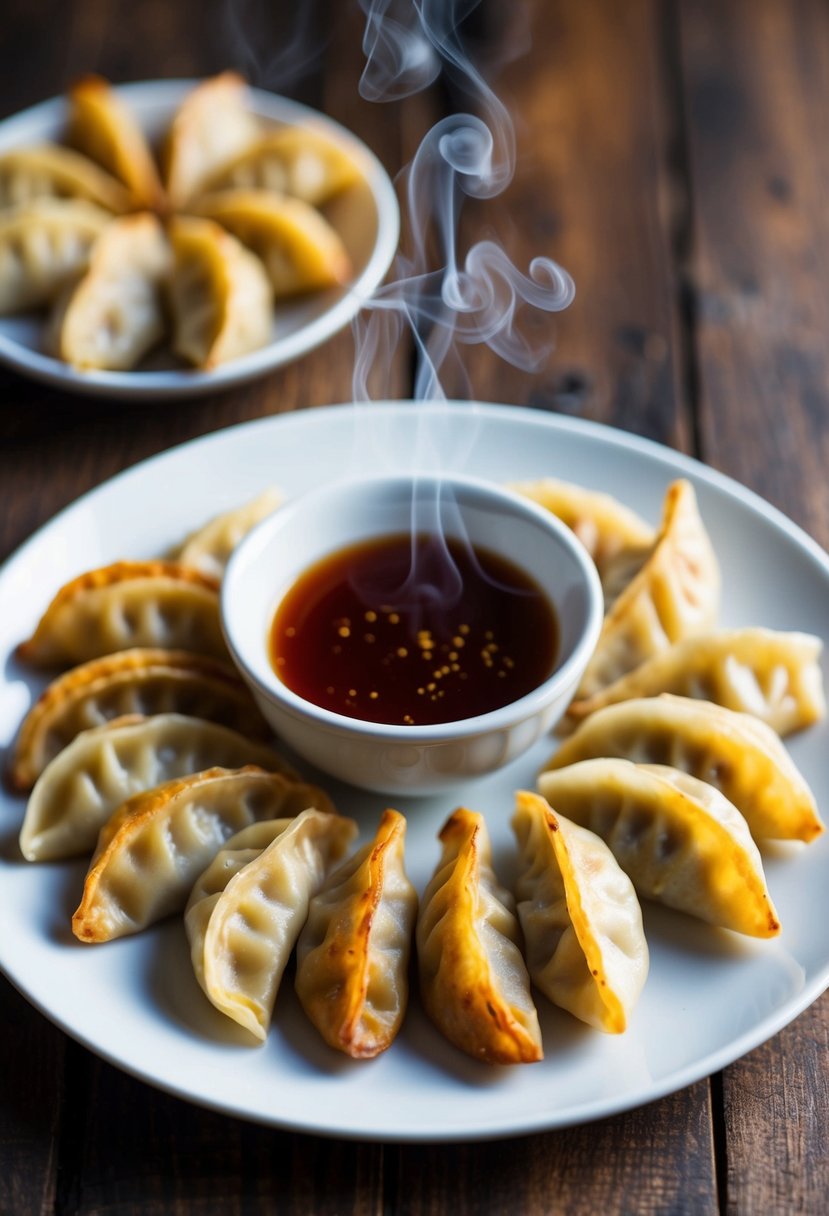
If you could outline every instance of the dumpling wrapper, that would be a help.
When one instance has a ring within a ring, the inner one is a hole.
[[[47,765],[30,794],[20,835],[20,849],[28,861],[50,861],[93,851],[102,825],[128,798],[174,779],[214,767],[237,768],[251,764],[299,781],[294,769],[270,748],[217,723],[177,714],[159,714],[148,717],[128,716],[82,732]]]
[[[607,598],[611,601],[594,654],[590,659],[577,694],[577,700],[592,695],[680,639],[712,628],[719,608],[720,577],[717,560],[697,509],[695,493],[690,483],[682,480],[673,483],[666,493],[662,525],[653,547],[648,552],[624,551],[607,567],[603,580]],[[617,595],[620,580],[626,583]]]
[[[270,732],[243,681],[229,663],[184,651],[138,648],[110,655],[71,669],[47,686],[22,723],[11,758],[8,776],[11,787],[23,792],[30,789],[50,761],[82,731],[126,715],[174,712],[219,722],[255,739],[266,739]]]
[[[42,145],[13,148],[0,154],[0,208],[12,207],[42,198],[61,199],[82,199],[112,213],[125,214],[134,208],[134,201],[129,192],[122,184],[87,157],[67,147],[47,143]]]
[[[77,282],[69,286],[57,303],[48,325],[45,341],[47,349],[66,362],[80,369],[131,370],[165,335],[167,327],[164,296],[172,262],[171,251],[162,227],[157,218],[148,211],[111,221],[92,249],[88,265]]]
[[[111,215],[90,203],[79,200],[66,201],[43,198],[10,209],[0,214],[0,315],[6,315],[41,307],[50,301],[85,268],[93,246],[111,221]]]
[[[812,792],[775,732],[759,719],[704,701],[666,695],[636,699],[605,707],[584,721],[544,767],[551,771],[585,760],[606,757],[627,759],[637,763],[668,764],[718,788],[742,813],[754,838],[811,841],[825,830]]]
[[[167,195],[172,209],[180,209],[201,189],[205,180],[219,168],[240,155],[256,143],[261,133],[260,121],[250,110],[247,87],[242,77],[230,70],[205,81],[187,95],[173,118],[162,151],[162,158]]]
[[[164,205],[164,192],[147,139],[131,112],[107,81],[95,75],[89,75],[74,83],[69,92],[68,141],[123,184],[131,195],[137,207],[159,210]]]
[[[176,353],[197,367],[210,368],[260,348],[271,340],[273,325],[273,306],[271,285],[262,262],[240,242],[212,220],[178,216],[171,222],[169,230],[174,256],[174,269],[170,285],[170,299],[173,323],[173,347]]]
[[[270,487],[250,501],[214,517],[188,537],[176,550],[174,555],[177,561],[206,575],[220,580],[234,549],[253,527],[275,511],[283,501],[282,493],[274,487]]]
[[[594,832],[604,840],[641,895],[716,925],[759,938],[775,937],[781,928],[767,888],[759,853],[743,816],[716,788],[668,766],[635,764],[624,759],[593,759],[539,775],[538,790],[557,812]]]
[[[418,904],[416,892],[406,874],[404,860],[406,821],[397,811],[384,810],[376,836],[330,876],[321,891],[311,900],[308,919],[297,944],[296,990],[306,1014],[330,1047],[359,1059],[374,1058],[391,1045],[403,1021],[408,999],[408,966]]]
[[[72,931],[81,942],[99,943],[136,933],[170,914],[183,909],[195,881],[229,838],[254,822],[293,817],[312,806],[335,815],[330,799],[319,789],[249,765],[235,771],[217,767],[166,783],[129,799],[104,825],[86,878],[82,900],[72,919]]]
[[[289,956],[306,919],[310,901],[357,833],[355,821],[309,808],[295,818],[258,823],[234,836],[194,885],[184,917],[196,979],[214,1007],[244,1027],[259,1041],[265,1041],[276,997]]]
[[[265,134],[246,150],[220,167],[202,183],[204,193],[232,189],[263,190],[296,198],[316,208],[360,180],[361,174],[349,155],[341,149],[333,139],[313,129],[301,127],[280,127]]]
[[[652,547],[655,540],[654,529],[630,509],[608,494],[587,489],[575,484],[551,478],[536,481],[515,483],[509,487],[514,491],[538,503],[560,519],[574,532],[587,550],[596,565],[600,575],[604,574],[608,566],[621,552],[632,549],[640,550]]]
[[[416,933],[421,998],[426,1012],[441,1032],[458,1048],[477,1059],[492,1064],[532,1063],[543,1058],[540,1030],[531,994],[529,976],[518,945],[519,933],[512,896],[498,884],[491,863],[491,848],[483,816],[461,807],[450,816],[439,834],[443,847],[442,858],[422,898]]]
[[[524,935],[527,964],[532,981],[551,1002],[605,1033],[623,1033],[648,975],[649,956],[639,903],[633,885],[605,843],[596,835],[554,812],[545,800],[531,793],[518,791],[512,825],[517,838],[521,870],[515,889],[518,915]]]
[[[178,562],[151,561],[122,561],[81,574],[60,588],[47,608],[31,638],[17,646],[18,658],[42,667],[75,664],[136,647],[179,648],[220,658],[228,657],[221,629],[217,580]]]
[[[198,214],[215,221],[237,238],[261,260],[277,298],[344,285],[352,276],[351,261],[340,236],[318,211],[301,200],[253,190],[232,190],[205,196],[191,208]]]
[[[823,644],[818,637],[796,632],[784,633],[756,627],[705,634],[679,642],[596,694],[573,702],[567,711],[571,724],[610,704],[667,693],[710,701],[735,711],[752,714],[784,736],[822,720],[826,711],[820,663]]]

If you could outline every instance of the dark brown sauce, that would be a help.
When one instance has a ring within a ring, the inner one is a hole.
[[[483,548],[421,536],[399,535],[358,544],[340,551],[309,567],[290,589],[276,611],[270,634],[270,660],[279,678],[298,695],[323,708],[352,718],[398,725],[428,725],[470,718],[505,706],[533,690],[552,673],[558,648],[558,626],[552,604],[534,581],[513,563]]]

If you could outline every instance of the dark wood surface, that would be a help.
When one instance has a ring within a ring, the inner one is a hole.
[[[539,251],[554,255],[573,273],[578,289],[576,303],[557,323],[557,351],[536,377],[516,372],[475,347],[466,352],[469,383],[478,396],[601,420],[691,452],[760,492],[829,546],[829,272],[829,8],[817,0],[549,0],[530,6],[524,52],[501,70],[498,86],[514,107],[521,156],[515,181],[503,198],[468,211],[465,236],[490,226],[501,234],[520,266]],[[717,1075],[661,1101],[595,1125],[488,1145],[407,1147],[340,1143],[246,1125],[158,1093],[101,1062],[61,1034],[0,979],[0,1213],[33,1213],[407,1213],[822,1213],[829,1197],[829,1001],[826,995],[771,1041]],[[293,94],[345,120],[395,172],[453,98],[445,88],[381,110],[358,98],[361,17],[356,2],[310,4],[307,25],[320,39],[303,75],[287,73],[279,50],[290,36],[289,6],[185,0],[6,0],[0,49],[0,115],[59,92],[76,75],[94,69],[116,80],[204,74],[233,64],[266,86]],[[265,382],[191,403],[137,408],[66,397],[0,372],[0,557],[4,557],[63,505],[118,470],[177,442],[248,418],[349,399],[353,347],[348,332]],[[396,352],[388,391],[403,396],[412,390],[408,344]],[[501,46],[514,22],[493,3]],[[240,23],[253,32],[247,49],[237,35]]]

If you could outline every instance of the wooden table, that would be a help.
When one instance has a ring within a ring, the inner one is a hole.
[[[491,225],[521,266],[540,251],[557,257],[579,285],[576,303],[558,324],[558,351],[539,376],[520,375],[475,347],[465,352],[471,392],[485,399],[531,405],[610,423],[694,454],[757,490],[829,546],[829,286],[829,7],[816,0],[553,0],[531,7],[528,46],[498,77],[517,117],[520,165],[510,191],[469,216],[468,232]],[[114,1070],[62,1035],[0,980],[0,1209],[3,1213],[200,1212],[367,1213],[823,1212],[829,1195],[829,999],[825,996],[774,1039],[721,1073],[649,1106],[590,1126],[486,1145],[407,1147],[342,1143],[248,1126],[163,1095]],[[410,157],[422,134],[454,99],[442,89],[381,109],[358,99],[361,15],[356,4],[316,3],[308,24],[329,34],[323,51],[299,81],[281,77],[279,5],[238,4],[253,27],[253,53],[241,46],[222,4],[187,0],[6,0],[3,27],[0,108],[4,115],[60,91],[79,73],[95,69],[115,80],[205,74],[233,64],[264,84],[296,95],[352,126],[394,171]],[[349,399],[353,344],[348,333],[261,383],[184,405],[132,407],[64,397],[3,372],[0,417],[0,558],[62,506],[116,471],[173,444],[240,420]],[[404,397],[412,391],[409,348],[397,351],[389,390]],[[496,43],[502,47],[511,28],[501,21]]]

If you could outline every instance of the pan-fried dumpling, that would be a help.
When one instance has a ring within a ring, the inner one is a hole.
[[[329,869],[338,862],[358,831],[354,821],[310,808],[293,819],[284,818],[258,823],[234,836],[196,882],[188,903],[185,920],[195,974],[201,987],[215,1007],[247,1029],[257,1040],[264,1041],[270,1024],[274,1003],[286,964],[308,914],[309,901],[320,888]]]
[[[83,199],[112,213],[121,214],[131,210],[134,204],[129,192],[122,184],[84,155],[56,143],[10,149],[0,155],[0,208],[11,207],[43,198],[62,199]]]
[[[171,252],[160,223],[152,213],[143,212],[113,221],[94,245],[87,268],[79,280],[68,288],[58,302],[49,323],[46,339],[46,348],[63,360],[80,369],[130,370],[165,336],[166,324],[163,296],[171,265]]]
[[[216,723],[177,714],[160,714],[149,717],[128,716],[82,732],[49,763],[31,791],[20,835],[20,848],[27,861],[42,861],[60,859],[93,850],[102,825],[129,797],[172,780],[217,766],[233,769],[249,764],[299,780],[292,767],[268,747]]]
[[[668,764],[718,788],[742,813],[754,838],[812,840],[824,830],[813,795],[774,731],[759,719],[704,701],[664,695],[622,702],[599,711],[580,725],[573,736],[564,742],[545,768],[552,770],[593,758],[616,757],[640,763]]]
[[[331,138],[312,129],[300,127],[281,127],[267,133],[241,154],[218,168],[202,185],[204,192],[234,189],[253,189],[291,196],[317,207],[359,180],[360,173],[353,161]]]
[[[138,207],[153,209],[161,207],[164,201],[163,190],[146,137],[128,108],[107,81],[97,76],[89,75],[76,82],[69,91],[68,142],[94,161],[126,186]]]
[[[277,509],[282,504],[282,494],[274,487],[270,487],[250,501],[214,517],[187,538],[175,553],[176,559],[184,565],[194,568],[211,577],[221,579],[232,552],[245,535],[257,524]]]
[[[78,575],[58,591],[41,619],[32,637],[18,646],[17,657],[40,666],[71,665],[134,647],[183,648],[221,658],[228,656],[220,625],[218,582],[180,562],[148,561],[122,561]]]
[[[254,822],[295,816],[312,806],[336,816],[331,802],[321,790],[251,766],[235,770],[214,768],[176,780],[132,797],[112,815],[102,829],[85,882],[83,896],[72,922],[73,934],[84,942],[102,942],[137,932],[172,913],[184,909],[194,882],[229,838]]]
[[[219,223],[259,257],[266,270],[276,298],[342,285],[350,279],[352,271],[350,259],[339,234],[314,208],[298,199],[279,196],[264,191],[234,190],[204,196],[193,209],[199,214]]]
[[[593,759],[540,775],[538,783],[541,794],[559,812],[602,837],[640,894],[713,924],[764,939],[779,934],[780,927],[766,884],[760,856],[742,814],[714,787],[666,765],[638,765],[624,759]]]
[[[438,867],[422,898],[416,933],[421,998],[426,1012],[441,1032],[457,1047],[481,1061],[496,1064],[532,1063],[543,1057],[537,1013],[530,994],[529,977],[519,947],[519,930],[511,894],[499,886],[491,864],[491,848],[483,816],[461,807],[450,816],[439,834],[444,849]]]
[[[92,204],[81,200],[65,201],[41,198],[0,213],[0,316],[40,307],[46,304],[85,268],[94,244],[111,221],[111,215]]]
[[[694,491],[689,482],[680,479],[667,490],[661,529],[651,550],[643,555],[637,550],[631,566],[631,550],[623,551],[606,569],[603,580],[610,606],[595,650],[579,687],[578,698],[588,697],[680,639],[712,628],[718,610],[720,581],[717,561],[697,508]],[[627,575],[635,571],[623,590],[616,594],[620,565]]]
[[[259,120],[250,110],[247,90],[244,80],[234,72],[227,71],[204,82],[188,94],[174,117],[165,142],[162,156],[168,197],[173,208],[180,208],[201,189],[204,181],[221,166],[234,159],[256,143],[261,133]]]
[[[11,787],[24,791],[31,788],[48,763],[82,731],[124,715],[174,712],[219,722],[253,738],[266,739],[270,733],[243,681],[231,665],[216,659],[183,651],[138,648],[118,653],[75,667],[51,683],[36,701],[21,725],[8,774]]]
[[[373,1058],[391,1045],[402,1023],[408,998],[408,964],[418,905],[416,893],[404,870],[405,818],[396,811],[385,810],[376,837],[338,868],[311,902],[308,919],[298,941],[296,989],[304,1010],[327,1044],[355,1058]]]
[[[547,478],[532,482],[515,483],[510,488],[538,503],[562,520],[580,539],[595,563],[601,576],[606,572],[609,563],[623,551],[649,549],[653,546],[655,537],[653,528],[627,507],[608,494],[589,490],[571,483],[551,478]]]
[[[607,1033],[623,1033],[648,975],[649,955],[642,925],[641,911],[633,885],[600,837],[557,814],[542,797],[519,791],[512,823],[518,843],[521,870],[516,886],[517,910],[524,936],[527,964],[533,982],[552,1002],[592,1026]]]
[[[170,286],[174,349],[181,357],[202,368],[210,368],[259,348],[271,339],[273,318],[272,289],[265,269],[259,258],[217,224],[204,218],[175,217],[169,229],[174,255],[174,271]]]
[[[819,637],[795,632],[785,633],[756,627],[707,634],[681,641],[591,697],[575,700],[568,709],[568,718],[577,721],[607,705],[639,697],[649,697],[667,693],[711,701],[733,710],[749,713],[769,724],[782,736],[822,720],[826,710],[819,662],[823,647]]]

